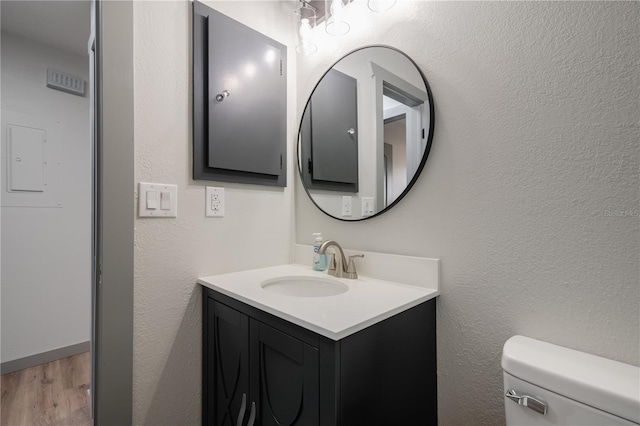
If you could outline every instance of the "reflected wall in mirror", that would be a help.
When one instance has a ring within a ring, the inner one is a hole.
[[[328,70],[316,86],[307,103],[301,121],[298,139],[298,167],[302,181],[307,193],[316,206],[328,215],[337,219],[351,221],[366,219],[380,214],[394,206],[411,188],[425,164],[433,138],[434,107],[430,90],[426,79],[415,63],[405,54],[394,48],[383,46],[371,46],[359,49],[343,57]]]

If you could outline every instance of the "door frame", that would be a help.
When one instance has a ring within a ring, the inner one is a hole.
[[[133,60],[133,1],[95,1],[95,73],[94,208],[94,254],[95,264],[92,294],[92,385],[91,395],[95,425],[132,425],[133,343],[133,266],[134,218],[133,203],[135,155],[134,147]]]
[[[376,207],[379,213],[391,205],[384,205],[384,173],[383,169],[384,147],[384,125],[383,96],[387,96],[407,106],[407,137],[417,137],[416,142],[411,144],[417,151],[424,152],[423,144],[418,142],[422,140],[421,129],[431,124],[429,118],[426,114],[430,109],[424,108],[424,104],[431,101],[427,92],[411,84],[402,78],[384,68],[375,62],[371,62],[374,81],[376,109],[376,162],[377,166],[376,181],[377,192],[376,197]],[[416,160],[416,172],[422,160],[422,154]],[[407,165],[408,170],[415,160],[411,160]],[[407,148],[407,155],[411,149],[408,143]],[[407,179],[409,188],[412,179]],[[394,203],[400,200],[400,195]]]

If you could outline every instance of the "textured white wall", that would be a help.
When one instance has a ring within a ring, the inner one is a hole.
[[[191,3],[187,1],[161,1],[157,2],[134,2],[134,41],[136,181],[178,184],[178,217],[174,219],[136,219],[135,242],[134,343],[134,424],[158,425],[199,424],[201,411],[201,313],[200,288],[195,282],[198,277],[233,271],[288,263],[293,226],[292,186],[294,177],[292,143],[297,131],[295,115],[295,50],[289,47],[288,76],[289,83],[288,156],[288,185],[285,189],[192,180],[191,147]],[[284,44],[289,44],[292,7],[276,2],[206,2],[212,7],[250,26]],[[225,187],[225,218],[205,218],[205,185]]]
[[[633,364],[639,365],[640,293],[639,255],[640,251],[639,201],[640,33],[640,4],[636,2],[401,2],[384,17],[361,10],[359,24],[352,25],[352,32],[338,42],[325,37],[317,55],[298,60],[298,118],[317,79],[342,54],[366,44],[382,43],[400,48],[416,61],[430,81],[436,106],[435,138],[425,170],[409,195],[385,215],[360,223],[343,223],[329,218],[315,209],[295,179],[296,241],[311,245],[311,232],[322,232],[325,238],[336,239],[348,248],[440,258],[442,262],[442,295],[438,300],[438,367],[440,424],[445,425],[496,425],[504,421],[500,359],[502,345],[510,335],[521,334]],[[614,210],[635,211],[635,215],[608,216]]]
[[[47,67],[83,77],[88,83],[89,57],[63,51],[19,37],[2,33],[2,108],[61,122],[61,137],[58,155],[63,161],[63,187],[59,189],[63,208],[38,208],[2,207],[2,363],[13,360],[88,341],[90,337],[91,243],[91,147],[89,124],[89,99],[46,88]]]

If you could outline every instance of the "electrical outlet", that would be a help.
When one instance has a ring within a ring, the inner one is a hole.
[[[224,193],[224,188],[216,187],[206,187],[206,199],[205,204],[206,209],[205,213],[206,217],[224,217],[225,208]]]
[[[350,196],[343,196],[342,199],[342,215],[343,217],[347,217],[352,215],[352,197]]]

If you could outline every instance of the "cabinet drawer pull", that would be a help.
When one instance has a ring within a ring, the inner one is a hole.
[[[243,420],[244,420],[244,416],[246,409],[246,395],[244,392],[243,395],[240,409],[238,417],[236,426],[242,426]]]
[[[253,426],[255,421],[256,415],[256,409],[255,402],[252,402],[252,405],[248,422],[247,426]]]

